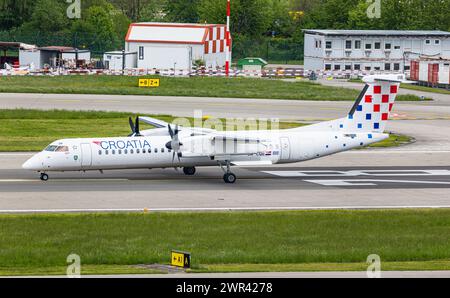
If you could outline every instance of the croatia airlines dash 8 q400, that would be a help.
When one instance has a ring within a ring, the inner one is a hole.
[[[127,137],[107,138],[69,139],[58,140],[49,145],[45,150],[35,155],[23,164],[23,168],[40,173],[41,180],[45,181],[49,179],[48,172],[83,171],[95,171],[149,168],[182,168],[185,175],[194,175],[198,166],[218,166],[223,170],[225,183],[235,183],[236,175],[231,172],[231,166],[240,166],[244,167],[299,162],[322,157],[379,142],[389,137],[384,131],[401,83],[405,81],[404,75],[374,75],[363,78],[365,85],[349,113],[343,118],[302,127],[282,130],[234,131],[227,132],[209,129],[176,126],[156,119],[145,117],[138,117],[135,123],[130,119],[132,134]],[[152,125],[156,128],[140,132],[139,121]]]

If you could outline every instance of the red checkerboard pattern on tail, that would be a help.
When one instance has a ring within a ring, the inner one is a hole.
[[[340,129],[346,129],[344,130],[359,132],[357,131],[365,132],[369,131],[374,132],[384,132],[388,120],[394,106],[394,103],[400,86],[400,82],[391,81],[377,80],[377,81],[368,83],[366,91],[357,105],[353,112],[349,114],[348,118],[340,124]]]
[[[222,53],[226,51],[226,26],[219,25],[217,26],[212,26],[208,29],[207,36],[205,42],[205,54],[207,54]]]

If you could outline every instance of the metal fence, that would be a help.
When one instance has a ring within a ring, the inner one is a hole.
[[[115,50],[122,50],[124,45],[124,40],[107,39],[103,36],[99,36],[79,33],[53,33],[51,34],[38,32],[36,33],[23,33],[0,31],[0,41],[12,41],[43,46],[55,45],[60,46],[68,46],[83,49],[89,49],[94,57],[100,58],[104,52]],[[247,57],[260,57],[272,63],[289,64],[300,64],[303,59],[303,42],[296,41],[286,38],[272,38],[268,37],[260,38],[249,38],[242,36],[236,36],[233,41],[233,60],[236,61],[239,59]]]
[[[113,39],[109,40],[102,37],[90,34],[72,33],[65,33],[59,32],[50,34],[38,32],[32,33],[19,33],[3,31],[0,31],[0,41],[15,42],[19,42],[36,45],[40,47],[45,46],[65,46],[90,50],[93,57],[101,58],[104,52],[115,50],[122,50],[125,42]]]
[[[291,64],[301,64],[304,56],[304,47],[303,42],[290,39],[272,38],[252,39],[236,37],[233,41],[233,59],[235,60],[247,57],[257,57],[265,59],[270,63]]]

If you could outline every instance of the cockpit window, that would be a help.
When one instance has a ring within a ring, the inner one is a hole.
[[[56,150],[56,152],[68,152],[69,150],[68,146],[58,146]]]
[[[49,145],[45,150],[46,151],[54,152],[57,148],[58,146],[53,145]]]

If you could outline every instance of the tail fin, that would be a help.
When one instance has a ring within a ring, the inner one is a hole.
[[[387,122],[394,105],[395,101],[401,82],[406,82],[404,75],[374,75],[364,77],[363,80],[366,84],[364,88],[358,97],[347,117],[331,121],[323,122],[313,125],[296,128],[296,130],[309,131],[330,130],[335,131],[358,132],[366,132],[383,133],[386,127]]]
[[[364,77],[363,81],[367,83],[366,84],[346,119],[340,124],[340,128],[350,131],[369,131],[382,133],[385,129],[395,102],[396,97],[401,83],[404,79],[404,75],[375,75]]]

